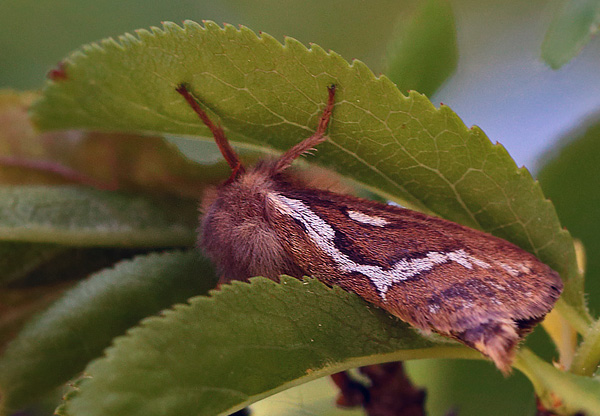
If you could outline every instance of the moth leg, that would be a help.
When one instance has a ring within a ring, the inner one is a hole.
[[[369,400],[369,391],[364,385],[352,379],[347,372],[341,372],[330,375],[332,380],[340,390],[340,393],[336,400],[336,404],[341,407],[352,407],[365,405]]]
[[[213,135],[214,139],[226,161],[232,170],[232,174],[228,182],[233,181],[238,175],[243,174],[245,170],[238,156],[229,143],[222,126],[212,122],[207,113],[201,108],[199,100],[192,94],[187,85],[181,84],[175,89],[179,94],[183,96],[190,106],[196,113],[204,124],[210,129]]]
[[[229,278],[224,274],[223,274],[219,276],[217,283],[215,287],[215,290],[220,290],[223,285],[227,285],[231,283],[232,281],[233,280]]]
[[[401,361],[365,366],[358,370],[370,380],[369,393],[370,400],[364,407],[367,415],[386,415],[425,416],[425,402],[426,394],[425,390],[415,387],[404,371],[403,363]]]
[[[292,147],[278,159],[272,170],[272,174],[276,174],[281,172],[290,166],[295,159],[310,150],[315,146],[321,143],[327,139],[326,130],[330,120],[335,102],[335,94],[336,86],[332,84],[328,88],[328,101],[319,121],[317,129],[313,135]]]
[[[364,384],[355,380],[346,372],[334,374],[331,377],[340,390],[336,403],[340,406],[345,407],[362,406],[368,416],[396,415],[425,416],[425,402],[426,394],[425,390],[415,387],[405,373],[402,362],[391,362],[360,367],[358,371],[367,378],[368,382]]]

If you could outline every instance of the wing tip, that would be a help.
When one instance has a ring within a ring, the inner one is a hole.
[[[517,347],[522,337],[519,334],[514,321],[489,321],[469,329],[457,335],[457,338],[469,346],[473,347],[492,360],[498,369],[506,376],[510,374],[512,369],[512,365]]]

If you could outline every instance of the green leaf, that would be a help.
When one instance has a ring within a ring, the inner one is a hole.
[[[138,257],[131,261],[121,262],[113,268],[97,273],[67,292],[46,311],[30,322],[8,347],[0,360],[0,415],[20,408],[51,389],[63,383],[82,370],[88,361],[100,355],[115,336],[122,334],[141,319],[179,302],[183,302],[190,296],[205,293],[216,284],[216,279],[209,264],[196,253],[169,252]]]
[[[33,315],[44,309],[69,287],[92,273],[112,265],[116,262],[147,251],[142,249],[94,247],[78,248],[53,244],[8,242],[0,242],[0,351],[4,350],[4,345],[10,341]]]
[[[304,416],[308,415],[331,416],[364,416],[365,414],[363,407],[349,408],[341,408],[333,405],[340,392],[338,388],[329,377],[323,377],[318,379],[292,388],[281,392],[262,400],[250,406],[250,414],[253,416]]]
[[[91,273],[113,264],[118,261],[148,252],[145,248],[80,247],[66,246],[56,244],[34,243],[4,241],[0,243],[0,286],[7,285],[7,290],[31,287],[37,287],[49,284],[72,281],[85,277]]]
[[[233,24],[243,23],[245,26],[258,28],[278,39],[282,39],[289,36],[306,43],[315,43],[339,53],[344,56],[357,58],[367,63],[374,72],[381,72],[383,65],[383,58],[386,52],[386,42],[392,35],[398,17],[414,7],[420,0],[372,0],[368,2],[359,2],[342,5],[334,1],[308,0],[293,0],[282,3],[278,0],[261,0],[260,7],[256,7],[256,4],[245,0],[220,0],[227,7],[221,7],[221,20]]]
[[[4,285],[24,277],[43,264],[53,259],[70,250],[69,247],[52,244],[20,243],[22,242],[0,242],[0,286]]]
[[[23,241],[45,243],[59,243],[67,245],[84,246],[158,247],[171,246],[188,246],[193,244],[196,238],[194,230],[197,223],[196,203],[192,201],[154,199],[122,193],[95,190],[90,188],[62,186],[49,187],[37,186],[24,186],[20,187],[0,187],[0,240]]]
[[[518,354],[516,365],[532,382],[539,398],[547,409],[561,415],[573,415],[577,414],[594,415],[600,414],[600,379],[596,377],[584,377],[559,370],[552,365],[540,359],[527,349],[522,349]]]
[[[582,124],[581,128],[565,134],[558,147],[540,161],[541,167],[537,176],[545,193],[553,202],[564,226],[571,232],[574,237],[581,240],[588,254],[585,269],[586,277],[586,289],[591,310],[600,311],[600,223],[598,215],[600,204],[600,188],[595,178],[600,178],[600,116],[596,115]]]
[[[163,29],[137,30],[137,37],[128,35],[85,46],[64,61],[66,79],[49,83],[44,90],[44,98],[34,106],[35,121],[43,128],[85,128],[208,136],[209,132],[174,89],[185,81],[213,113],[218,114],[230,137],[238,142],[283,151],[313,133],[327,96],[326,86],[334,82],[338,87],[334,112],[329,131],[330,140],[322,145],[313,160],[361,183],[381,195],[507,239],[533,253],[560,273],[566,284],[562,303],[576,321],[587,321],[581,279],[578,274],[571,236],[561,227],[553,208],[527,170],[518,168],[502,146],[492,144],[479,128],[467,128],[453,111],[446,106],[436,109],[427,98],[415,92],[404,97],[386,77],[377,78],[359,61],[350,65],[335,53],[327,53],[314,44],[310,50],[289,37],[283,46],[265,33],[258,37],[247,28],[220,27],[209,21],[204,28],[188,20],[183,28],[167,22]]]
[[[509,377],[505,377],[495,368],[484,361],[464,360],[450,360],[434,359],[432,360],[414,360],[406,363],[408,373],[414,384],[423,387],[427,390],[427,397],[426,406],[428,415],[446,415],[451,409],[455,409],[461,416],[533,416],[535,412],[535,396],[532,384],[526,376],[515,370]],[[533,333],[527,337],[524,347],[529,348],[549,362],[556,358],[556,347],[539,325]]]
[[[253,278],[250,284],[238,282],[223,286],[210,297],[195,297],[186,305],[180,305],[159,317],[146,320],[125,337],[118,338],[103,358],[94,361],[86,370],[86,376],[68,398],[62,411],[69,415],[103,416],[116,415],[211,415],[226,414],[277,392],[331,373],[366,364],[431,356],[450,357],[479,357],[475,351],[444,340],[436,342],[424,338],[409,326],[383,311],[368,304],[355,295],[336,287],[330,288],[314,279],[299,280],[283,276],[279,284],[264,278]]]
[[[161,137],[118,133],[87,132],[74,130],[53,132],[41,134],[36,132],[30,121],[27,111],[32,101],[40,95],[28,92],[0,91],[0,184],[87,184],[101,189],[142,191],[186,197],[200,198],[207,184],[217,183],[229,171],[225,163],[215,163],[200,165],[185,158],[176,148]]]
[[[557,69],[574,58],[589,41],[600,25],[600,1],[596,0],[564,0],[562,8],[557,12],[545,36],[542,46],[542,57],[553,69]]]
[[[585,335],[583,340],[578,348],[573,360],[572,364],[569,370],[575,374],[581,375],[592,376],[595,374],[598,369],[600,362],[600,320],[597,320],[594,324],[589,327],[588,331]]]
[[[12,285],[9,287],[3,287],[0,291],[0,351],[4,351],[7,344],[16,336],[26,323],[36,314],[45,309],[63,293],[66,288],[74,283],[72,282],[51,282],[51,283],[32,287]]]
[[[447,415],[453,409],[459,416],[533,416],[535,407],[534,393],[530,381],[516,370],[510,377],[504,377],[494,368],[481,361],[467,360],[435,360],[416,360],[406,363],[408,373],[413,383],[426,389],[427,393],[426,407],[427,415]]]
[[[585,126],[565,135],[559,148],[546,156],[538,176],[545,192],[552,200],[565,225],[575,237],[581,240],[587,252],[586,265],[586,290],[589,295],[587,299],[591,310],[598,311],[600,307],[600,238],[600,224],[598,220],[598,206],[600,206],[600,191],[594,178],[598,178],[600,174],[600,118],[596,116],[582,124]],[[571,370],[577,374],[590,375],[595,371],[600,360],[600,333],[598,321],[583,334],[584,338],[574,358]]]
[[[416,90],[430,97],[456,69],[458,58],[458,51],[454,18],[450,2],[446,0],[427,0],[419,4],[416,11],[409,17],[401,20],[396,34],[388,47],[387,63],[385,73],[397,86],[400,91]]]

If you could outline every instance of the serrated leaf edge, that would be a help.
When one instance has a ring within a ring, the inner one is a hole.
[[[125,334],[114,338],[111,346],[105,349],[103,355],[91,361],[86,368],[86,373],[70,384],[70,390],[65,396],[64,401],[60,406],[62,416],[69,416],[69,400],[76,398],[87,379],[93,379],[94,365],[105,360],[111,360],[112,356],[117,352],[122,344],[129,342],[130,338],[156,325],[163,327],[164,321],[184,310],[188,310],[198,303],[215,304],[220,296],[232,291],[235,293],[238,287],[253,284],[262,284],[276,286],[291,284],[317,284],[325,286],[329,291],[338,291],[345,294],[349,293],[337,286],[328,287],[316,279],[309,277],[298,279],[288,276],[282,276],[279,283],[263,277],[253,277],[248,282],[234,281],[217,289],[209,291],[207,296],[203,295],[192,297],[186,303],[176,304],[156,315],[142,319],[138,325],[127,330]],[[479,352],[450,340],[441,339],[440,344],[425,348],[400,350],[396,352],[359,357],[349,357],[346,361],[328,364],[318,369],[306,369],[306,375],[280,385],[273,389],[264,391],[259,394],[251,396],[246,400],[218,415],[225,416],[269,396],[316,379],[353,368],[388,362],[416,359],[439,358],[470,359],[485,359]]]

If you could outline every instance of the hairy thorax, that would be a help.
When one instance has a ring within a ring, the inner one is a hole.
[[[233,182],[225,184],[217,188],[210,188],[205,191],[201,207],[200,245],[208,257],[217,265],[222,276],[221,281],[244,280],[253,276],[264,276],[276,280],[282,273],[298,277],[307,273],[291,260],[292,256],[285,249],[288,245],[281,241],[282,236],[273,223],[277,214],[269,195],[278,194],[278,187],[320,189],[342,193],[350,193],[350,188],[342,182],[340,178],[321,168],[313,168],[309,171],[299,171],[292,169],[285,173],[274,176],[271,171],[273,164],[273,160],[263,160],[249,171],[236,178]]]
[[[237,178],[234,182],[206,191],[202,202],[201,235],[200,244],[207,256],[220,267],[224,280],[244,280],[250,277],[259,275],[274,278],[283,272],[290,271],[286,264],[286,255],[276,231],[269,223],[272,215],[269,208],[267,195],[274,190],[274,182],[260,169],[255,169]]]

